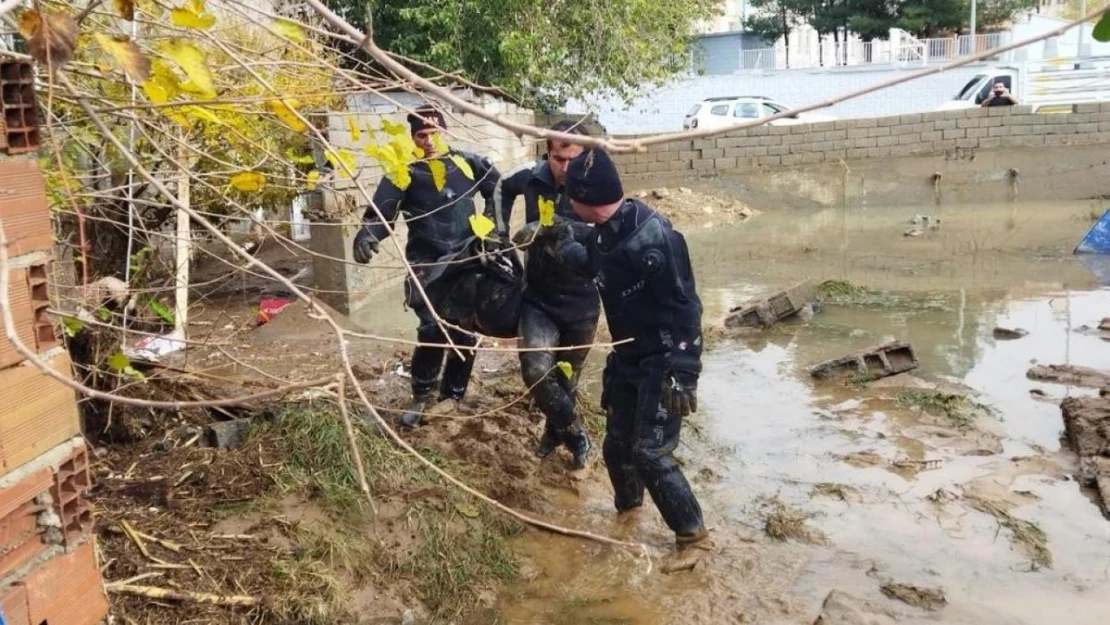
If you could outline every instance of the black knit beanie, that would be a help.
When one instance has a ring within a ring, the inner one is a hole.
[[[444,115],[438,110],[430,106],[426,106],[417,109],[408,115],[407,119],[410,125],[411,134],[415,134],[422,130],[438,128],[439,129],[445,129],[446,125]]]
[[[603,206],[615,203],[621,200],[624,194],[619,175],[615,165],[607,153],[599,149],[588,149],[572,160],[568,166],[566,177],[566,191],[570,199],[591,206]]]

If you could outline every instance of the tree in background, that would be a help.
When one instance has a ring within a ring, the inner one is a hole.
[[[847,21],[850,14],[848,9],[846,0],[815,0],[809,24],[823,37],[832,34],[834,42],[834,64],[839,64],[841,57],[841,40],[847,41]],[[819,47],[819,63],[824,66],[823,49]]]
[[[977,32],[985,32],[1003,30],[1007,28],[1014,19],[1029,11],[1035,10],[1038,5],[1038,0],[980,0],[977,4]],[[964,28],[968,26],[968,16],[965,15]],[[1090,0],[1094,3],[1099,0]]]
[[[967,0],[907,0],[899,5],[897,27],[921,39],[930,38],[948,34],[959,30],[966,25],[969,19],[969,6]]]
[[[532,105],[558,104],[568,98],[602,91],[627,97],[647,84],[658,83],[691,69],[689,48],[695,25],[720,11],[716,0],[689,0],[682,2],[656,2],[652,0],[581,0],[571,3],[553,3],[540,0],[371,0],[329,0],[328,5],[353,24],[363,24],[372,16],[375,40],[384,49],[484,85],[496,86],[517,99]]]
[[[751,0],[751,7],[756,10],[757,14],[748,18],[744,23],[745,28],[750,32],[770,42],[775,42],[780,38],[784,39],[785,51],[785,66],[790,68],[790,59],[789,36],[796,26],[807,22],[813,14],[814,0]]]

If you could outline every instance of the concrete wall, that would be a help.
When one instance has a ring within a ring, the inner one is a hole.
[[[383,118],[407,126],[407,112],[427,102],[417,94],[401,92],[379,94],[362,94],[349,98],[346,111],[330,113],[327,119],[328,139],[336,148],[350,150],[356,157],[356,180],[335,177],[320,186],[322,193],[313,202],[310,247],[320,255],[314,257],[315,280],[322,299],[342,312],[356,310],[377,292],[396,285],[403,277],[399,255],[392,242],[382,242],[381,252],[368,267],[355,264],[350,258],[351,244],[367,200],[356,182],[372,195],[382,175],[382,168],[363,151],[368,144],[386,142],[381,131],[372,136],[367,128],[381,129]],[[507,171],[528,160],[535,158],[535,141],[519,138],[510,132],[476,115],[461,112],[443,106],[447,120],[447,142],[454,148],[470,151],[489,157],[502,172]],[[454,93],[499,118],[529,124],[536,120],[533,112],[489,95],[460,90]],[[403,248],[406,228],[398,221],[397,236]],[[359,131],[357,140],[349,125],[353,122]]]
[[[1000,107],[783,126],[765,126],[711,138],[676,141],[646,153],[616,155],[616,162],[629,181],[687,180],[691,176],[733,176],[754,193],[828,204],[867,197],[869,201],[905,204],[934,201],[937,191],[946,202],[1009,196],[1016,180],[1022,199],[1082,199],[1110,194],[1110,103],[1077,105],[1070,114],[1032,114],[1027,107]]]

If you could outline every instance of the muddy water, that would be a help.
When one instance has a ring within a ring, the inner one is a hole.
[[[918,237],[902,236],[915,213],[937,214],[937,209],[868,209],[769,212],[735,228],[688,232],[709,323],[717,322],[727,307],[750,295],[805,279],[842,279],[888,292],[868,305],[830,306],[810,321],[786,323],[758,335],[723,340],[707,356],[699,393],[701,412],[691,423],[679,453],[701,496],[714,537],[715,553],[693,572],[668,575],[629,554],[548,535],[528,532],[516,545],[526,561],[524,581],[502,594],[499,605],[504,623],[813,623],[825,594],[839,588],[893,612],[899,622],[990,623],[1110,623],[1110,524],[1071,478],[1074,458],[1059,445],[1062,428],[1058,406],[1030,397],[1032,387],[1056,398],[1087,391],[1028,381],[1024,373],[1034,362],[1110,367],[1110,346],[1096,335],[1076,330],[1110,315],[1110,296],[1069,253],[1090,224],[1091,204],[950,206],[941,213],[941,228]],[[921,359],[920,378],[968,386],[976,400],[993,408],[968,431],[946,429],[891,400],[896,391],[813,384],[805,367],[888,338],[912,340]],[[567,524],[645,541],[659,557],[668,553],[670,538],[653,508],[628,523],[614,520],[603,478],[578,495],[561,497]],[[772,497],[811,516],[807,524],[825,534],[825,544],[775,543],[762,534],[768,499]],[[1007,510],[1012,518],[1036,524],[1046,535],[1053,567],[1036,567],[1005,526],[976,502]],[[885,598],[878,588],[889,581],[943,589],[950,604],[933,614]],[[1020,327],[1031,333],[1021,340],[1000,342],[991,337],[995,326]],[[844,500],[812,493],[820,482],[850,487]],[[906,470],[904,461],[938,461]]]

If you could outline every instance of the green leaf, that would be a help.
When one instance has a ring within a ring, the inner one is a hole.
[[[1104,13],[1101,17],[1099,21],[1095,26],[1092,32],[1094,39],[1100,42],[1110,42],[1110,13]]]
[[[105,363],[110,370],[120,372],[131,367],[131,363],[128,357],[121,351],[117,351],[110,356]]]
[[[101,307],[96,312],[101,321],[108,322],[112,321],[112,313],[107,308]]]
[[[445,163],[442,160],[434,159],[427,162],[435,186],[437,191],[442,191],[446,184],[447,172]]]
[[[72,338],[76,336],[85,326],[84,322],[76,318],[67,316],[63,316],[62,319],[64,333],[67,337]]]
[[[155,299],[151,299],[148,305],[162,320],[171,325],[175,325],[175,315],[159,301]]]

